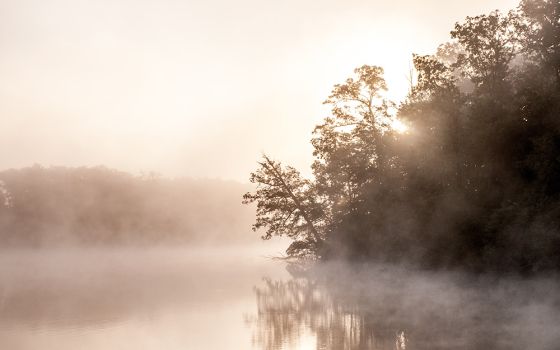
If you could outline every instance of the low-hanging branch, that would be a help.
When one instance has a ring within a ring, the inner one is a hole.
[[[271,170],[273,175],[281,184],[283,189],[288,193],[290,197],[293,201],[297,209],[301,214],[313,236],[315,243],[321,242],[321,238],[318,232],[306,211],[301,202],[295,195],[290,187],[283,178],[281,173],[275,168],[275,164],[272,162],[268,156],[264,155],[263,157],[267,163],[259,163],[264,167]]]

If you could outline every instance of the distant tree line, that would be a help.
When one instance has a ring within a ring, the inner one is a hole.
[[[406,100],[398,106],[384,98],[386,88],[382,67],[364,66],[356,69],[354,76],[335,86],[325,103],[331,107],[332,114],[315,128],[311,142],[314,148],[313,179],[304,179],[297,170],[265,156],[249,180],[257,185],[256,191],[245,194],[244,202],[257,204],[257,219],[254,229],[265,228],[264,239],[285,234],[294,240],[287,252],[290,256],[324,259],[345,257],[350,259],[406,262],[427,267],[450,268],[458,267],[478,271],[515,271],[530,272],[560,268],[560,2],[556,0],[522,0],[518,8],[506,14],[495,11],[485,15],[468,17],[451,31],[451,41],[439,47],[435,55],[413,56],[416,79]],[[409,128],[404,132],[401,122]]]
[[[93,245],[98,244],[120,244],[143,245],[198,242],[217,242],[241,240],[247,241],[246,227],[252,220],[251,209],[240,206],[237,198],[247,187],[241,184],[217,180],[168,179],[152,174],[137,176],[101,167],[86,168],[42,167],[37,165],[29,168],[7,170],[0,172],[0,246],[47,246],[61,244]]]

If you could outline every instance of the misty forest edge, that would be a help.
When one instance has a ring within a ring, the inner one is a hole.
[[[428,268],[461,268],[473,271],[497,271],[535,272],[560,269],[560,2],[556,0],[523,0],[516,9],[506,14],[494,11],[486,15],[468,17],[451,31],[451,41],[440,46],[434,55],[413,55],[416,78],[405,101],[398,106],[384,97],[386,86],[381,67],[366,65],[356,69],[354,76],[335,86],[325,103],[331,107],[331,115],[315,128],[311,142],[314,148],[313,179],[303,178],[296,169],[264,155],[249,180],[257,186],[256,191],[244,194],[243,203],[257,203],[255,230],[265,229],[263,239],[286,235],[293,240],[286,252],[289,257],[318,260],[342,258],[357,261],[405,262]],[[407,124],[409,132],[392,127],[396,120]]]
[[[246,232],[254,217],[251,208],[239,206],[239,194],[249,189],[248,185],[222,180],[180,178],[170,179],[151,173],[136,176],[104,167],[46,167],[36,165],[25,168],[0,171],[0,236],[1,248],[43,248],[76,246],[85,247],[130,246],[144,247],[186,245],[214,245],[240,243],[247,244],[255,240]]]

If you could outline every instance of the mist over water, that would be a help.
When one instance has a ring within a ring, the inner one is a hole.
[[[259,314],[255,322],[259,327],[259,340],[262,348],[269,349],[281,348],[286,338],[295,343],[301,334],[311,334],[313,338],[313,349],[539,349],[555,349],[560,340],[558,332],[559,315],[558,278],[546,277],[532,279],[477,277],[456,273],[441,273],[413,272],[392,266],[368,265],[357,268],[342,264],[331,264],[317,269],[310,278],[299,278],[284,282],[268,280],[264,286],[257,289]]]
[[[213,249],[197,247],[165,248],[148,250],[124,248],[106,249],[61,249],[13,251],[1,253],[0,261],[0,349],[108,349],[138,348],[147,349],[221,349],[237,343],[242,349],[250,346],[249,332],[243,321],[243,314],[254,309],[252,288],[262,275],[270,275],[278,278],[287,273],[272,265],[266,254],[278,253],[278,248],[258,245],[249,248],[237,246]]]
[[[266,242],[255,246],[187,247],[147,249],[129,248],[89,248],[3,251],[0,255],[0,349],[227,349],[405,349],[554,349],[560,340],[557,330],[560,318],[559,280],[554,276],[524,279],[513,276],[499,279],[454,273],[431,273],[378,265],[349,266],[341,263],[331,263],[311,269],[303,275],[293,276],[286,271],[286,262],[269,258],[278,254],[283,247]]]

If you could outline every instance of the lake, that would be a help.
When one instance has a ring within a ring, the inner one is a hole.
[[[253,246],[156,248],[152,249],[118,248],[66,249],[4,251],[0,255],[0,349],[20,350],[35,349],[254,349],[273,350],[287,349],[312,350],[325,349],[560,349],[560,284],[555,276],[524,279],[517,277],[500,278],[468,276],[455,273],[431,273],[377,265],[348,266],[334,263],[319,267],[302,276],[289,274],[285,262],[269,258],[282,250],[278,246],[265,243]]]

